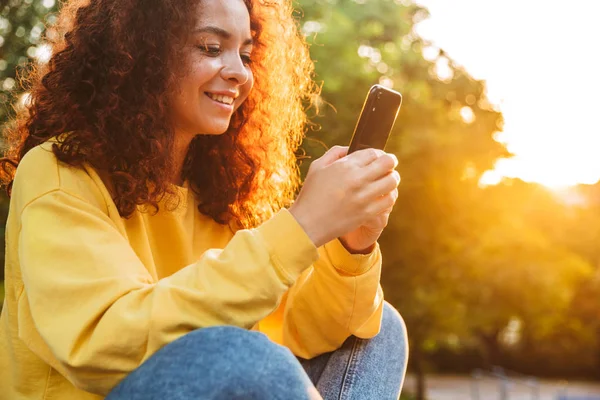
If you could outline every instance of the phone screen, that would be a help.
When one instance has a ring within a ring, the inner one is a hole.
[[[364,103],[363,107],[352,138],[348,154],[364,148],[369,148],[384,149],[393,126],[401,106],[402,98],[401,94],[395,91],[379,85],[375,85],[370,88]]]

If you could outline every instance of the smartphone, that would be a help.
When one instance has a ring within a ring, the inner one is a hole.
[[[402,96],[399,92],[392,90],[380,85],[374,85],[370,89],[367,95],[350,143],[348,154],[361,149],[368,148],[384,149],[402,103]]]

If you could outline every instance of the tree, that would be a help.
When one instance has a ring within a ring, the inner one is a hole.
[[[496,159],[508,154],[492,137],[502,124],[502,116],[487,104],[484,83],[473,79],[441,50],[426,60],[423,52],[430,46],[413,32],[414,24],[427,16],[426,10],[412,3],[381,0],[351,1],[302,0],[302,29],[311,44],[311,53],[316,62],[316,79],[323,82],[321,115],[313,119],[323,130],[310,135],[327,144],[347,144],[367,90],[374,83],[388,84],[403,93],[403,105],[387,149],[399,156],[402,179],[397,207],[381,240],[382,249],[385,255],[383,283],[387,298],[400,310],[408,325],[413,365],[422,378],[424,369],[422,353],[426,353],[441,335],[458,329],[462,323],[459,310],[465,306],[455,291],[462,272],[455,266],[458,253],[468,245],[468,218],[465,214],[465,198],[478,191],[477,182],[482,173],[493,166]],[[306,151],[316,157],[324,150],[308,140]],[[446,75],[438,73],[445,68]]]
[[[39,59],[44,60],[48,55],[48,51],[43,45],[42,37],[46,25],[55,23],[55,17],[51,12],[57,10],[57,5],[54,0],[35,1],[31,0],[1,0],[0,5],[0,102],[3,106],[0,110],[0,125],[4,124],[13,113],[11,105],[14,103],[16,95],[20,94],[18,90],[18,74],[24,73],[27,65],[32,59]]]

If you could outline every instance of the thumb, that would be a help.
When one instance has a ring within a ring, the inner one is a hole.
[[[329,165],[341,158],[347,155],[349,147],[347,146],[339,146],[335,145],[330,149],[319,159],[319,163],[325,166]]]

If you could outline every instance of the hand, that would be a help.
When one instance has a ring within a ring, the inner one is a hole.
[[[339,237],[348,241],[344,244],[349,246],[349,250],[364,250],[352,246],[360,246],[375,238],[367,247],[376,240],[384,226],[397,197],[396,188],[400,179],[399,174],[394,169],[397,164],[396,157],[378,150],[366,149],[358,151],[347,156],[348,147],[335,146],[317,160],[312,163],[303,186],[295,202],[289,210],[317,247]]]
[[[348,251],[353,254],[368,254],[375,248],[375,244],[380,236],[383,230],[387,225],[393,205],[381,214],[367,221],[356,229],[340,237],[339,240]],[[398,196],[398,189],[396,188],[391,194],[394,204]]]
[[[368,254],[375,248],[375,244],[380,236],[383,230],[388,225],[389,216],[398,197],[398,191],[397,186],[400,181],[400,177],[398,173],[392,169],[397,166],[397,159],[392,154],[387,154],[387,156],[392,156],[394,160],[393,168],[388,172],[397,180],[396,187],[390,192],[373,201],[383,202],[385,204],[391,204],[379,214],[368,220],[356,229],[338,238],[340,241],[349,252],[355,254]],[[385,152],[381,151],[378,157],[386,156]]]

